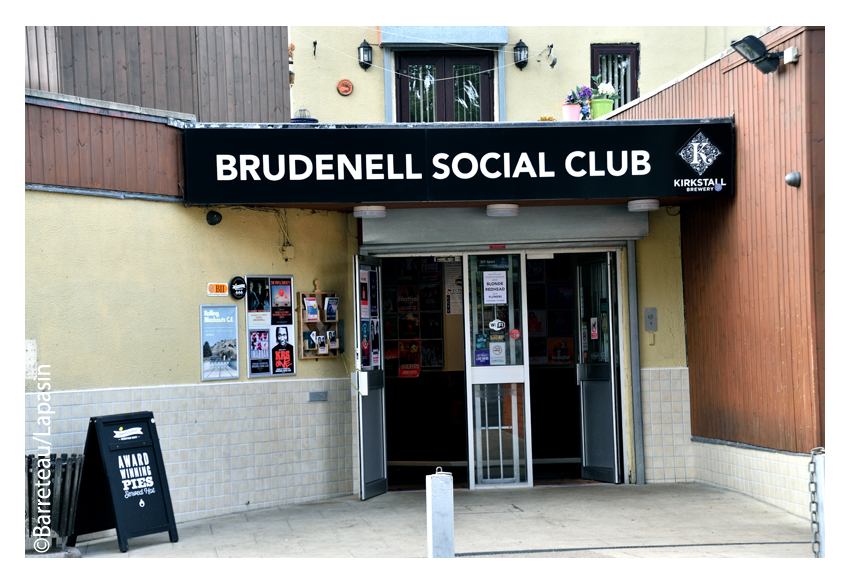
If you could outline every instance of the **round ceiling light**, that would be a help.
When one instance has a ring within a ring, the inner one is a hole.
[[[517,216],[519,212],[519,206],[514,204],[491,204],[487,206],[487,215],[495,217]]]
[[[642,199],[640,200],[633,200],[628,202],[628,210],[631,212],[654,211],[659,208],[659,201],[656,199]]]
[[[359,218],[382,218],[386,216],[386,208],[383,206],[354,206],[353,213],[354,217]]]

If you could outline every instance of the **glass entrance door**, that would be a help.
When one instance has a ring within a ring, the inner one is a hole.
[[[528,403],[526,390],[528,353],[526,339],[525,275],[524,258],[521,254],[503,254],[466,255],[465,293],[466,297],[465,327],[468,332],[466,358],[469,427],[472,435],[469,445],[473,471],[470,478],[470,487],[530,484],[532,478],[529,464],[530,432],[527,422]]]

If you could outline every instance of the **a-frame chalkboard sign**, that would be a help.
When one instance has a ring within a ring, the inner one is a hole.
[[[168,530],[171,543],[179,540],[153,412],[136,412],[90,418],[85,448],[86,463],[83,467],[75,526],[68,543],[74,547],[78,535],[116,528],[120,552],[129,551],[128,539]]]

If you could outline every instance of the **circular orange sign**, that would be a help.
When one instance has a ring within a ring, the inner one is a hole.
[[[353,86],[352,82],[346,79],[344,79],[339,81],[337,85],[337,89],[340,94],[344,96],[350,95],[353,91]]]

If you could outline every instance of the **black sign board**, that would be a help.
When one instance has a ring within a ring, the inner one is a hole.
[[[171,543],[179,540],[153,412],[135,412],[90,418],[85,448],[86,463],[83,469],[75,527],[68,543],[73,546],[78,535],[116,528],[120,552],[129,551],[128,538],[168,531]]]
[[[461,201],[608,199],[723,196],[733,194],[734,128],[732,119],[514,123],[320,126],[286,125],[255,127],[188,126],[185,130],[186,200],[192,204],[454,202]]]

